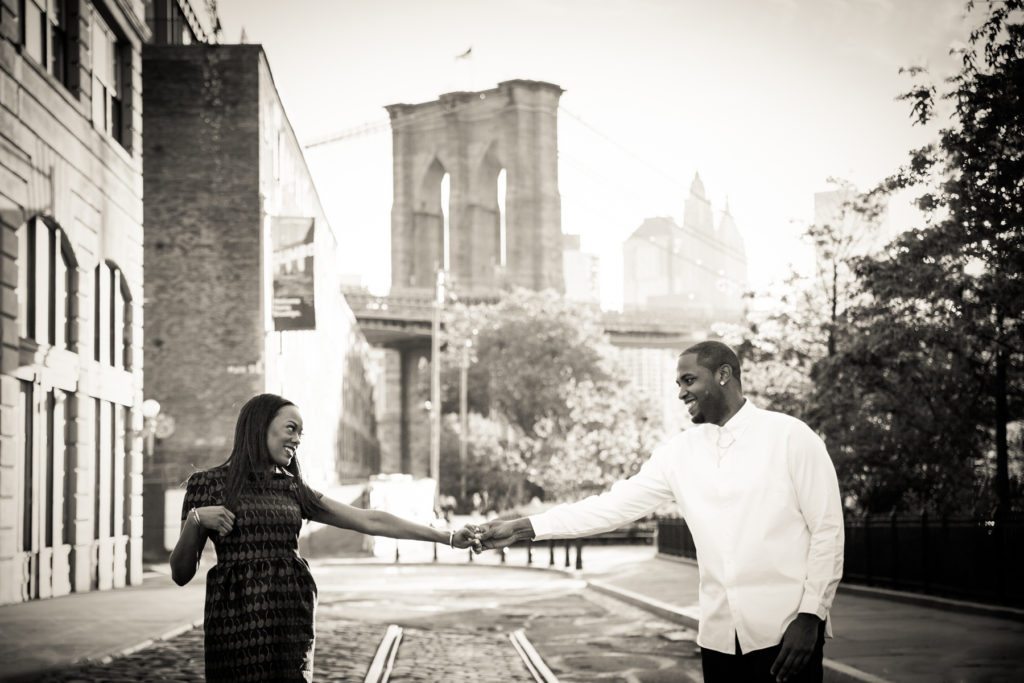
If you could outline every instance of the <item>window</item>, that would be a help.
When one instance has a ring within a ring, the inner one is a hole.
[[[76,262],[69,243],[62,229],[40,218],[33,218],[19,229],[18,283],[17,287],[20,335],[24,338],[70,350],[76,350],[75,321],[77,282]]]
[[[125,276],[115,264],[109,262],[98,265],[95,270],[94,319],[94,360],[103,362],[111,366],[130,371],[132,367],[132,297]]]
[[[92,40],[93,81],[92,102],[93,120],[95,127],[109,135],[127,149],[128,145],[126,131],[124,91],[127,59],[127,49],[104,18],[99,13],[93,11]]]
[[[73,431],[75,427],[77,404],[73,393],[60,393],[59,397],[56,421],[62,425],[61,443],[63,450],[63,503],[62,544],[72,544],[74,540],[74,526],[76,515],[75,499],[76,493],[76,469],[74,459],[74,442]]]
[[[77,0],[21,0],[19,8],[22,19],[22,34],[21,39],[25,53],[42,66],[66,87],[70,87],[70,77],[69,60],[72,47],[68,30],[73,9],[77,15]]]
[[[163,45],[189,45],[196,41],[196,37],[184,13],[180,4],[177,0],[145,0],[146,22],[153,34],[152,44]]]

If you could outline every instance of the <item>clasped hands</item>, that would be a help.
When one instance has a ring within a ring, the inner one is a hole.
[[[454,534],[452,540],[452,545],[457,548],[471,548],[477,555],[485,550],[505,548],[517,540],[513,521],[500,521],[496,520],[479,525],[475,524],[468,524]]]

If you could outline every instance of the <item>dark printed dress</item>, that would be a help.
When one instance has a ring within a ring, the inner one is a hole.
[[[315,636],[314,627],[317,590],[307,562],[298,555],[298,537],[304,514],[300,507],[296,482],[290,475],[277,473],[253,491],[251,486],[244,491],[234,509],[235,520],[232,532],[223,538],[217,533],[205,531],[216,547],[217,563],[207,573],[205,613],[205,664],[207,681],[312,681]],[[182,511],[182,519],[195,507],[223,504],[227,469],[223,466],[194,474],[189,478]]]

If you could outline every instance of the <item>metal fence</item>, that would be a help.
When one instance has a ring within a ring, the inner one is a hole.
[[[926,514],[915,515],[876,514],[847,518],[845,528],[844,582],[1015,607],[1024,607],[1024,517],[1017,516],[998,523],[991,520],[933,517]],[[696,559],[697,555],[692,536],[682,518],[663,518],[658,521],[658,550],[662,553]]]

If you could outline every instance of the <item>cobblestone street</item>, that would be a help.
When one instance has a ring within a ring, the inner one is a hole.
[[[203,629],[199,627],[124,657],[118,658],[107,664],[95,664],[53,673],[41,679],[42,683],[77,683],[82,682],[137,683],[147,681],[195,682],[204,680],[203,647]],[[319,621],[316,657],[316,681],[347,682],[363,681],[384,630],[379,627],[333,619]]]
[[[526,683],[533,680],[508,637],[510,632],[521,628],[559,680],[582,683],[588,681],[654,683],[660,681],[699,680],[699,661],[694,655],[693,634],[617,600],[584,588],[584,583],[558,574],[486,567],[447,566],[367,567],[320,567],[315,570],[322,592],[318,611],[315,681],[362,682],[388,624],[399,624],[404,630],[390,680],[399,683],[415,681],[434,682]],[[48,674],[40,680],[47,683],[169,681],[203,681],[203,630],[195,628],[105,664],[90,664]]]

